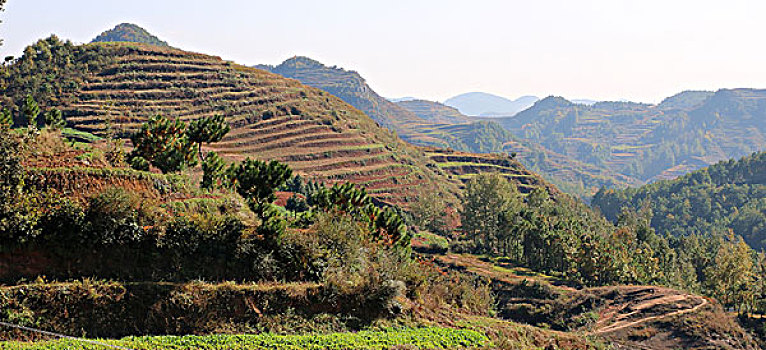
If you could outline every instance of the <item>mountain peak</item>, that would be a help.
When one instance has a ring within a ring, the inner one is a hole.
[[[318,61],[305,56],[294,56],[282,62],[281,66],[289,67],[294,68],[323,68],[327,66]]]
[[[169,47],[168,43],[159,39],[140,26],[130,23],[122,23],[112,29],[105,31],[96,37],[92,42],[131,42],[149,44],[158,46]]]
[[[535,108],[549,109],[563,107],[567,107],[573,105],[573,103],[566,99],[562,97],[556,96],[548,96],[536,102],[534,105]]]

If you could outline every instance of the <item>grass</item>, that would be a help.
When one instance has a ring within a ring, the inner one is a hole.
[[[90,143],[102,140],[102,138],[91,133],[86,132],[69,128],[62,129],[62,136],[69,139],[81,142],[86,142]]]
[[[277,335],[268,333],[253,335],[170,336],[130,337],[119,340],[103,340],[104,343],[130,348],[135,350],[164,349],[207,349],[212,350],[277,349],[339,349],[379,350],[406,346],[407,349],[442,349],[473,348],[489,344],[489,338],[481,332],[438,327],[391,329],[375,331],[364,331],[353,333],[307,334],[303,335]],[[60,340],[34,343],[8,342],[0,343],[0,349],[17,350],[104,349],[103,346],[71,340]]]
[[[413,238],[413,245],[427,248],[434,249],[434,248],[446,251],[449,247],[449,241],[445,237],[432,233],[425,231],[418,231]]]

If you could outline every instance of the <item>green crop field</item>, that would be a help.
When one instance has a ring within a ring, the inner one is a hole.
[[[383,350],[406,345],[408,349],[443,349],[472,348],[488,344],[489,340],[485,335],[475,331],[433,327],[426,328],[392,329],[381,331],[363,331],[355,333],[312,334],[302,335],[277,335],[273,334],[241,335],[179,336],[131,337],[118,340],[104,340],[103,343],[137,350],[150,349],[216,349],[225,350],[246,349],[250,350],[261,349],[338,349]],[[13,342],[0,342],[0,349],[18,350],[106,349],[103,345],[93,344],[71,340],[59,340],[33,343]]]

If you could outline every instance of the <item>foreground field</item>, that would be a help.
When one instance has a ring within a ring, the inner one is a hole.
[[[335,333],[323,335],[275,335],[271,334],[190,336],[131,337],[118,340],[108,340],[103,343],[136,350],[143,349],[289,349],[387,349],[406,345],[408,349],[445,349],[470,348],[486,345],[489,340],[485,335],[475,331],[433,327],[425,328],[403,329],[380,331],[365,331],[354,333]],[[97,349],[105,349],[103,345],[85,343],[72,340],[32,343],[10,342],[0,343],[0,349],[21,350]]]

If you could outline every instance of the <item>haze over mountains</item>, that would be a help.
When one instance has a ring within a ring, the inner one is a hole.
[[[469,116],[512,116],[532,106],[539,98],[535,96],[523,96],[513,100],[483,92],[470,92],[450,98],[444,101],[445,105],[451,106],[456,108],[462,113]]]

